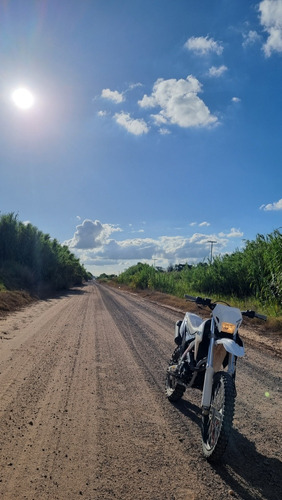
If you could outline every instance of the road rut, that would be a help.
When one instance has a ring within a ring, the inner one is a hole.
[[[280,416],[281,412],[281,363],[267,351],[259,350],[248,344],[246,357],[238,362],[237,395],[234,431],[222,463],[216,466],[209,465],[201,454],[200,423],[200,393],[196,390],[187,391],[179,404],[173,405],[166,399],[164,389],[165,370],[173,348],[174,322],[181,317],[177,312],[155,304],[137,296],[92,283],[54,299],[39,302],[0,321],[0,498],[7,500],[70,500],[80,498],[91,500],[172,500],[225,499],[231,497],[246,500],[262,499],[277,500],[281,498],[282,484]]]

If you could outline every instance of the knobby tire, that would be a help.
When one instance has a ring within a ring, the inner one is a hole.
[[[211,405],[208,416],[202,416],[202,443],[204,456],[211,462],[216,462],[220,460],[226,449],[231,431],[235,407],[235,386],[233,378],[227,372],[219,372],[215,374],[213,384]]]
[[[172,402],[176,402],[180,399],[181,399],[186,389],[186,387],[178,383],[176,377],[171,374],[167,371],[166,378],[165,387],[166,385],[166,393],[168,400]],[[180,355],[180,350],[178,346],[175,350],[169,363],[169,366],[176,364],[178,360]]]

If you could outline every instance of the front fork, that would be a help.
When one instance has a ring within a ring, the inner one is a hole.
[[[202,409],[202,414],[206,416],[209,412],[211,401],[214,371],[213,365],[214,361],[215,336],[215,322],[213,317],[211,320],[210,341],[207,359],[205,376],[202,397],[201,405]],[[233,354],[229,354],[228,367],[228,373],[233,377],[235,373],[235,364],[236,366],[235,357]]]
[[[215,341],[215,323],[213,317],[211,320],[211,326],[210,335],[211,335],[208,353],[207,360],[205,376],[203,389],[201,407],[202,405],[202,411],[203,415],[207,415],[209,411],[211,399],[213,380],[214,371],[213,366],[214,351]]]

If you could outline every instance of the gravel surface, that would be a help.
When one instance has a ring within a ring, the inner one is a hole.
[[[195,389],[187,391],[179,404],[173,405],[166,399],[164,385],[166,367],[174,346],[174,322],[183,317],[175,310],[159,305],[139,296],[93,283],[71,291],[63,297],[38,302],[0,320],[0,498],[6,500],[69,500],[81,498],[89,500],[225,500],[231,498],[246,500],[264,499],[278,500],[282,498],[281,431],[281,352],[268,349],[247,330],[243,334],[246,339],[246,356],[237,363],[237,397],[233,433],[222,462],[213,467],[202,457],[200,430],[200,392]]]

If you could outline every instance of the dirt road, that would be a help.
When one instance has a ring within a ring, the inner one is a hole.
[[[164,377],[167,363],[173,348],[174,322],[180,317],[175,311],[159,306],[137,296],[90,283],[60,298],[39,302],[0,321],[0,498],[6,500],[71,500],[81,498],[89,500],[224,500],[230,498],[249,500],[259,499],[280,500],[282,496],[281,431],[281,394],[279,388],[281,373],[281,361],[266,351],[254,349],[248,344],[246,357],[238,362],[237,397],[234,431],[222,464],[215,467],[209,465],[201,455],[200,430],[200,395],[195,389],[186,393],[181,403],[174,406],[166,399],[164,391]]]

